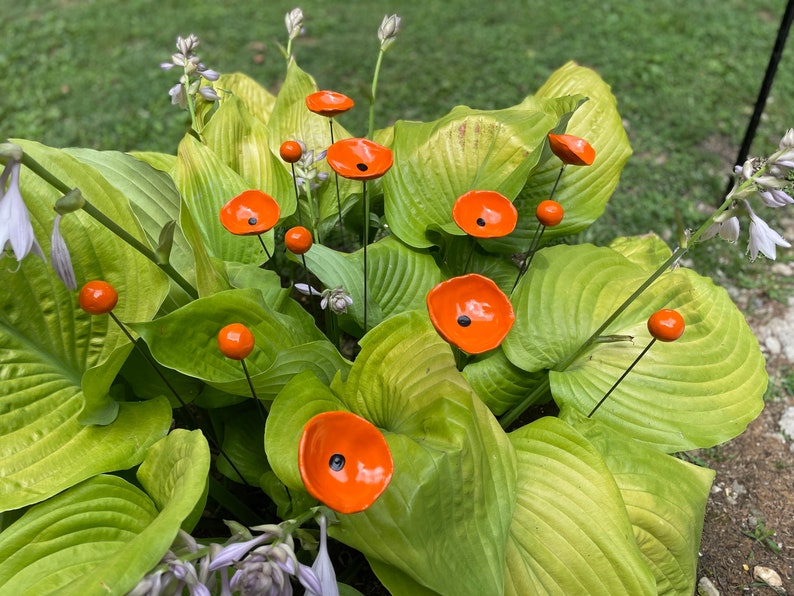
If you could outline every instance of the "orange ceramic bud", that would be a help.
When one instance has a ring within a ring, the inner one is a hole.
[[[333,117],[350,109],[354,106],[353,100],[343,94],[337,92],[324,90],[313,93],[307,96],[305,101],[308,109],[316,114],[327,117]]]
[[[236,235],[256,235],[265,233],[275,226],[280,216],[280,208],[277,202],[269,195],[259,190],[247,190],[227,202],[222,208],[219,215],[222,225],[230,232]]]
[[[547,227],[553,227],[557,225],[562,221],[564,214],[563,207],[558,202],[551,200],[544,200],[536,207],[536,217],[541,224]]]
[[[458,226],[469,235],[479,238],[490,238],[506,236],[514,230],[517,220],[517,210],[511,201],[503,195],[495,191],[472,190],[458,197],[453,206],[452,213],[453,219]]]
[[[332,411],[319,414],[310,419],[305,426],[300,439],[298,461],[301,477],[308,492],[314,497],[335,511],[346,514],[360,512],[370,507],[383,492],[390,482],[394,467],[389,447],[383,435],[372,423],[352,413],[343,411]]]
[[[219,349],[226,357],[236,360],[242,360],[248,356],[253,350],[255,343],[254,337],[249,328],[242,324],[238,323],[233,323],[222,328],[218,334],[217,338]]]
[[[326,159],[331,168],[340,176],[349,179],[366,181],[381,177],[390,169],[393,163],[393,155],[391,150],[365,138],[350,138],[335,142],[327,150]]]
[[[97,315],[110,313],[115,307],[118,301],[118,295],[116,291],[109,283],[100,280],[96,280],[87,283],[82,287],[79,293],[79,303],[82,309],[86,312],[93,315]]]
[[[573,135],[561,134],[560,135],[549,133],[548,137],[552,151],[556,156],[566,164],[571,165],[584,165],[588,166],[592,164],[596,155],[595,151],[591,145],[584,139]]]
[[[306,228],[302,226],[296,226],[289,229],[285,234],[284,242],[288,250],[297,255],[301,255],[307,252],[311,247],[313,243],[311,232]]]
[[[295,163],[301,159],[303,152],[301,145],[297,141],[289,140],[281,144],[280,149],[280,155],[283,160],[288,163]]]
[[[648,319],[647,326],[650,333],[655,339],[665,342],[671,342],[676,340],[681,337],[685,329],[685,324],[682,316],[677,311],[670,309],[662,309],[652,314]]]
[[[450,279],[435,286],[428,294],[426,300],[430,319],[437,331],[444,339],[468,353],[477,354],[496,348],[502,341],[514,323],[515,315],[511,304],[508,298],[491,279],[478,274],[469,274]]]

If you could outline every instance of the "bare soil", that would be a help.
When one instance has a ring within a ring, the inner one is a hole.
[[[699,578],[707,578],[722,596],[794,594],[794,439],[781,432],[779,421],[787,408],[794,406],[794,395],[779,386],[781,378],[791,374],[792,362],[784,344],[779,350],[781,338],[791,346],[794,341],[785,328],[786,321],[793,321],[794,299],[787,305],[768,299],[759,291],[751,291],[735,296],[740,307],[752,312],[747,321],[758,337],[762,348],[766,353],[770,382],[778,384],[762,412],[743,434],[732,441],[716,448],[695,454],[717,473],[708,504],[700,551]],[[776,588],[753,576],[757,565],[776,571],[782,585]]]

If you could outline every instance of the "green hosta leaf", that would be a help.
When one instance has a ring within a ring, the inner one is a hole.
[[[507,549],[505,595],[546,594],[597,594],[608,596],[619,594],[657,594],[654,578],[635,541],[630,520],[617,485],[604,461],[593,446],[573,428],[556,418],[542,418],[510,434],[518,459],[518,496]]]
[[[305,98],[319,89],[312,76],[301,69],[295,61],[291,60],[288,66],[285,81],[278,94],[271,117],[268,122],[270,149],[277,156],[281,143],[287,140],[301,140],[307,149],[314,151],[315,156],[327,149],[331,142],[330,122],[328,118],[312,113],[307,109]],[[331,174],[328,181],[320,186],[314,196],[319,202],[320,220],[335,218],[338,212],[337,205],[336,185],[333,172],[324,160],[316,164],[317,171]],[[344,213],[348,210],[356,199],[355,194],[361,192],[361,183],[339,177],[338,182]],[[352,137],[337,121],[333,122],[334,141]]]
[[[560,225],[546,230],[544,236],[546,240],[579,232],[588,226],[601,215],[618,182],[623,166],[632,152],[610,88],[595,71],[570,62],[552,74],[536,94],[535,98],[552,98],[572,94],[583,94],[589,98],[571,117],[565,132],[584,138],[592,145],[596,152],[596,158],[592,166],[568,166],[563,173],[553,198],[564,206],[565,216]],[[501,243],[503,249],[518,252],[526,250],[538,222],[534,216],[536,205],[549,197],[560,170],[561,161],[553,156],[535,170],[515,202],[520,215],[516,231]]]
[[[495,415],[500,415],[532,395],[532,401],[526,406],[547,402],[550,398],[548,391],[547,373],[543,372],[528,373],[511,363],[500,347],[477,357],[463,369],[464,376],[475,392]]]
[[[336,378],[331,391],[311,377],[296,378],[274,401],[266,428],[266,446],[273,469],[291,490],[302,487],[297,466],[297,447],[302,428],[311,416],[323,411],[346,409],[366,418],[383,430],[394,460],[395,473],[385,493],[365,512],[339,516],[340,524],[329,529],[334,537],[360,550],[376,564],[388,589],[400,587],[389,585],[390,578],[406,576],[426,589],[455,594],[500,593],[503,581],[504,549],[514,501],[515,472],[512,446],[494,418],[467,385],[456,368],[450,347],[436,334],[425,313],[414,311],[394,316],[368,333],[362,340],[362,349],[345,382]]]
[[[292,179],[278,157],[271,152],[268,146],[268,131],[266,126],[251,115],[241,100],[235,96],[224,100],[203,132],[207,145],[223,162],[242,177],[250,188],[255,188],[267,193],[275,199],[281,208],[281,219],[295,212],[296,203]]]
[[[157,248],[160,235],[164,226],[179,219],[180,196],[171,178],[167,175],[144,162],[124,153],[113,151],[98,151],[87,149],[67,149],[67,153],[98,170],[103,176],[129,200],[132,210],[145,233],[149,244],[153,250]],[[174,236],[174,241],[169,260],[176,270],[191,283],[195,284],[195,269],[192,251],[181,230],[177,227]],[[174,284],[172,291],[175,306],[186,303],[188,296]]]
[[[4,509],[13,509],[42,500],[95,474],[139,463],[146,447],[166,433],[171,416],[166,401],[119,406],[106,395],[130,348],[129,340],[107,316],[92,317],[78,307],[76,294],[67,290],[45,262],[30,255],[16,271],[5,265],[0,268],[2,314],[0,318],[0,361],[4,374],[0,382],[2,424],[0,428],[0,501]],[[93,279],[106,279],[119,291],[119,302],[114,312],[121,320],[146,320],[155,315],[167,291],[166,279],[158,269],[81,211],[64,216],[60,229],[71,250],[78,285]],[[144,240],[125,198],[94,169],[58,150],[19,140],[25,151],[67,184],[81,189],[86,199],[135,236]],[[59,196],[50,186],[23,170],[21,189],[31,213],[33,226],[45,252],[49,252],[49,238],[54,216],[52,206]],[[110,423],[118,410],[117,421],[105,428],[84,427],[79,417]],[[119,440],[118,448],[108,449],[108,443]]]
[[[580,346],[647,277],[649,269],[608,248],[583,245],[551,247],[540,251],[512,296],[517,321],[502,346],[510,361],[526,371],[550,370],[551,391],[564,416],[571,410],[587,415],[651,339],[647,330],[647,317],[660,308],[674,308],[682,314],[687,326],[684,335],[674,343],[657,342],[596,412],[598,419],[616,430],[669,452],[711,446],[737,436],[762,409],[762,398],[767,380],[764,363],[755,337],[725,291],[690,270],[682,269],[662,274],[604,333],[633,336],[633,342],[596,343],[562,370],[560,366],[577,352]]]
[[[155,566],[170,546],[184,520],[194,511],[202,509],[209,466],[209,450],[201,433],[178,430],[151,447],[138,473],[138,479],[149,495],[119,477],[102,475],[90,479],[32,508],[0,535],[0,592],[32,594],[124,594],[133,587],[145,573]]]
[[[174,155],[156,152],[136,151],[131,151],[130,155],[150,165],[156,169],[164,172],[172,176],[176,169],[177,157]]]
[[[245,360],[255,388],[262,390],[262,398],[270,397],[293,375],[305,369],[316,371],[325,377],[334,376],[334,366],[345,367],[346,363],[333,348],[314,327],[310,330],[297,322],[293,317],[274,310],[264,300],[261,292],[255,289],[227,291],[197,300],[175,312],[151,322],[131,325],[145,340],[156,360],[165,366],[204,381],[222,390],[250,396],[250,391],[240,362],[225,357],[218,348],[217,333],[229,323],[242,323],[250,328],[256,340],[256,348]],[[278,364],[283,364],[285,368],[281,370]]]
[[[216,463],[218,470],[227,477],[237,482],[245,482],[252,486],[258,485],[263,474],[268,473],[270,469],[264,449],[264,421],[257,405],[247,404],[212,411],[213,420],[222,428],[223,441],[221,447],[226,457],[218,457]],[[237,471],[230,465],[227,457],[231,459]],[[237,470],[241,473],[243,478],[238,475]]]
[[[657,580],[657,594],[690,596],[694,591],[697,578],[698,552],[708,496],[715,472],[711,470],[692,465],[620,436],[594,421],[583,418],[574,424],[600,452],[613,475],[625,502],[636,540]]]
[[[444,278],[434,260],[428,253],[411,249],[395,238],[388,236],[368,247],[368,327],[372,327],[389,317],[410,310],[425,308],[425,298],[428,291]],[[321,245],[315,245],[304,255],[307,266],[328,289],[342,286],[353,299],[353,303],[348,310],[348,314],[359,328],[363,326],[363,250],[348,254],[337,252]]]
[[[222,207],[232,198],[250,188],[249,184],[237,173],[221,161],[217,155],[190,135],[186,135],[179,146],[175,180],[185,205],[191,214],[203,242],[210,257],[222,260],[246,263],[263,263],[266,257],[258,240],[252,236],[237,236],[227,231],[220,222],[219,215]],[[273,231],[261,235],[271,255],[273,254]],[[186,229],[189,242],[194,243]]]
[[[239,73],[222,74],[215,85],[215,89],[221,89],[242,100],[248,112],[262,123],[267,124],[276,101],[276,97],[253,79],[246,75]],[[227,98],[225,93],[221,101],[221,106]]]
[[[579,99],[570,97],[549,102],[545,109],[523,109],[519,106],[502,110],[475,110],[461,105],[437,121],[426,123],[399,121],[394,128],[394,165],[384,178],[385,212],[391,228],[401,240],[414,247],[425,248],[432,244],[425,234],[430,227],[440,227],[450,234],[463,235],[462,231],[453,223],[451,211],[455,200],[463,193],[474,189],[495,190],[512,199],[520,191],[533,167],[537,164],[547,133],[556,126],[559,119],[558,113],[575,109]]]

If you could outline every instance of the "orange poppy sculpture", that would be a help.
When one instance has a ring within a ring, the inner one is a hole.
[[[507,197],[495,191],[473,190],[462,194],[455,202],[452,209],[453,221],[465,232],[471,236],[478,238],[493,238],[506,236],[514,230],[517,222],[518,213],[514,205]]]
[[[393,152],[388,148],[365,138],[348,138],[336,142],[329,147],[326,154],[326,159],[331,168],[340,176],[349,179],[364,181],[376,179],[382,177],[393,165]]]
[[[230,200],[220,209],[220,220],[223,226],[231,233],[237,235],[258,235],[267,232],[277,224],[280,216],[280,208],[277,202],[269,195],[259,190],[247,190]]]
[[[345,95],[334,91],[323,90],[308,95],[305,100],[307,108],[312,112],[322,116],[332,118],[351,109],[354,105],[354,101]]]
[[[372,423],[352,413],[343,411],[330,411],[313,416],[305,425],[300,439],[298,461],[301,477],[308,492],[315,498],[339,513],[349,514],[366,510],[377,500],[390,483],[394,469],[392,456],[384,436]]]
[[[584,139],[573,135],[563,134],[555,134],[549,133],[548,136],[551,150],[564,164],[569,165],[588,166],[592,164],[596,157],[596,153],[590,143]]]
[[[492,280],[481,275],[472,273],[447,280],[436,285],[427,295],[426,302],[431,321],[438,332],[445,340],[470,354],[479,354],[495,348],[502,342],[514,323],[515,317],[512,305],[507,297]]]

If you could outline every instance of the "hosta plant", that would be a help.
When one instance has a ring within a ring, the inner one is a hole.
[[[693,222],[672,251],[657,235],[615,239],[608,247],[577,243],[576,236],[601,216],[631,152],[610,88],[594,71],[569,62],[520,104],[492,111],[458,106],[433,122],[402,121],[373,131],[377,72],[400,27],[399,16],[387,17],[381,26],[367,137],[354,137],[334,117],[354,102],[319,88],[292,53],[304,17],[298,9],[287,14],[286,74],[277,96],[243,74],[219,74],[198,61],[196,36],[180,37],[168,68],[181,72],[170,96],[190,113],[191,126],[172,154],[46,147],[32,140],[10,139],[0,147],[5,165],[0,184],[1,311],[0,438],[0,592],[21,594],[288,593],[300,583],[309,594],[357,593],[335,580],[325,534],[363,554],[380,583],[392,594],[692,594],[696,578],[697,552],[713,472],[674,457],[677,452],[717,445],[739,435],[760,412],[767,379],[758,344],[727,292],[680,262],[690,246],[717,234],[735,242],[741,217],[750,217],[749,253],[774,258],[776,246],[788,246],[753,210],[790,204],[788,173],[794,165],[794,133],[787,133],[774,155],[739,167],[733,192],[706,222]],[[660,330],[659,311],[674,311],[681,327]],[[233,537],[217,538],[221,518],[226,519]],[[315,555],[314,518],[322,528],[319,553]]]

